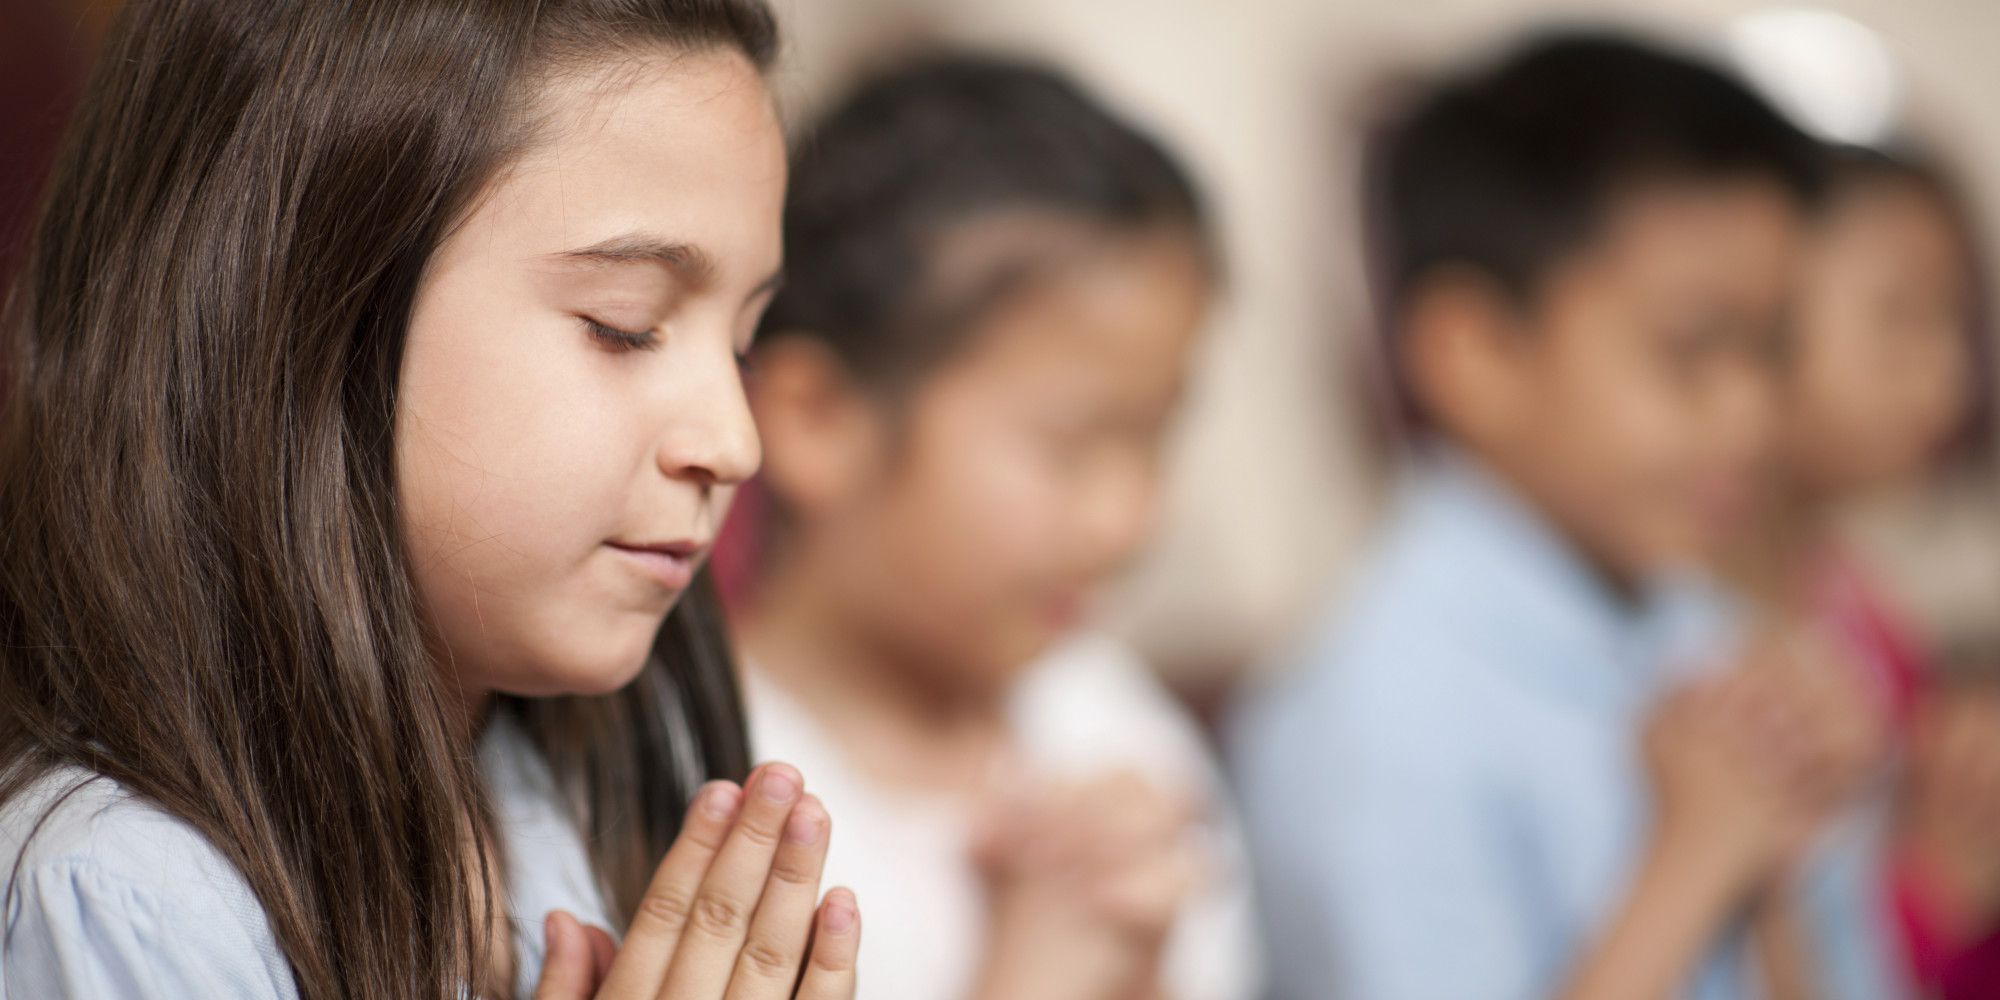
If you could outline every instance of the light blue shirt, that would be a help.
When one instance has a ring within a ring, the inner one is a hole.
[[[1727,608],[1695,586],[1665,587],[1637,603],[1614,598],[1556,533],[1493,479],[1463,460],[1444,460],[1419,469],[1395,502],[1390,523],[1355,590],[1281,681],[1235,717],[1231,735],[1278,986],[1282,1000],[1545,1000],[1559,990],[1576,957],[1621,900],[1648,829],[1649,798],[1636,740],[1649,705],[1678,678],[1716,662],[1730,644]],[[1897,995],[1886,974],[1870,836],[1858,829],[1828,840],[1806,890],[1823,987],[1840,1000],[1883,1000]],[[1719,939],[1685,995],[1701,1000],[1735,1000],[1759,995],[1740,927]]]
[[[52,773],[0,808],[0,893],[17,870],[0,928],[0,1000],[291,1000],[298,995],[288,963],[254,894],[237,869],[194,828],[109,780],[71,769]],[[520,996],[531,995],[543,961],[542,919],[550,909],[565,908],[586,922],[611,927],[580,837],[567,819],[546,764],[511,718],[498,716],[483,737],[479,753],[508,849],[508,916],[514,928]]]

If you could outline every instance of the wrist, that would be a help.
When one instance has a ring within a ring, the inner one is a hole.
[[[1725,910],[1736,910],[1763,897],[1773,875],[1770,855],[1753,837],[1746,836],[1721,824],[1669,821],[1663,822],[1654,832],[1645,860],[1646,869],[1663,885],[1671,886],[1689,900]]]
[[[1655,829],[1618,909],[1572,972],[1564,1000],[1664,998],[1678,994],[1718,934],[1740,910],[1749,895],[1752,867],[1726,853],[1727,845],[1710,830],[1662,823]]]

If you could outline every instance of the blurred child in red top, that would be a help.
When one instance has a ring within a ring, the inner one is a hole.
[[[1804,254],[1789,341],[1781,359],[1783,434],[1772,509],[1738,553],[1735,577],[1775,617],[1811,623],[1864,674],[1879,695],[1880,718],[1908,747],[1909,780],[1900,798],[1891,898],[1912,977],[1925,996],[2000,998],[2000,852],[1991,847],[2000,819],[2000,718],[1991,696],[1936,682],[1925,646],[1865,568],[1838,540],[1837,518],[1856,501],[1886,489],[1922,484],[1971,451],[1974,432],[1985,425],[1987,365],[1975,248],[1966,213],[1943,174],[1921,160],[1859,150],[1837,150],[1824,214]]]

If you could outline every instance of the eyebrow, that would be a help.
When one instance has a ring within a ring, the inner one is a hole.
[[[717,268],[713,256],[698,245],[642,233],[614,237],[589,246],[550,254],[550,260],[596,266],[642,263],[662,265],[693,284],[703,284],[712,278]],[[751,292],[751,299],[782,286],[784,276],[781,268],[769,276]]]
[[[550,255],[553,260],[593,265],[611,265],[633,263],[648,263],[662,265],[693,281],[708,278],[716,268],[713,259],[705,250],[693,244],[642,234],[629,234],[611,238],[589,246],[560,252]]]

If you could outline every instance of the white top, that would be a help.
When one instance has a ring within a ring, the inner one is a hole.
[[[239,871],[193,827],[111,781],[74,767],[50,773],[0,807],[0,894],[20,864],[0,921],[0,1000],[290,1000],[298,996],[289,965],[256,898]],[[561,809],[546,764],[511,719],[501,715],[481,740],[480,755],[508,851],[509,918],[514,925],[521,996],[531,995],[543,960],[542,920],[549,909],[565,908],[587,922],[609,926],[582,843]]]
[[[1131,650],[1106,636],[1082,635],[1064,644],[1032,667],[1014,692],[1009,713],[1017,751],[1030,770],[1072,781],[1128,770],[1204,804],[1212,858],[1203,888],[1188,902],[1168,943],[1161,982],[1170,1000],[1244,1000],[1257,994],[1261,981],[1244,847],[1217,768],[1197,728]],[[834,820],[825,884],[853,887],[865,918],[858,1000],[956,1000],[970,993],[986,928],[983,892],[970,852],[972,818],[957,801],[884,786],[869,779],[802,704],[751,665],[744,683],[756,756],[798,765]]]

